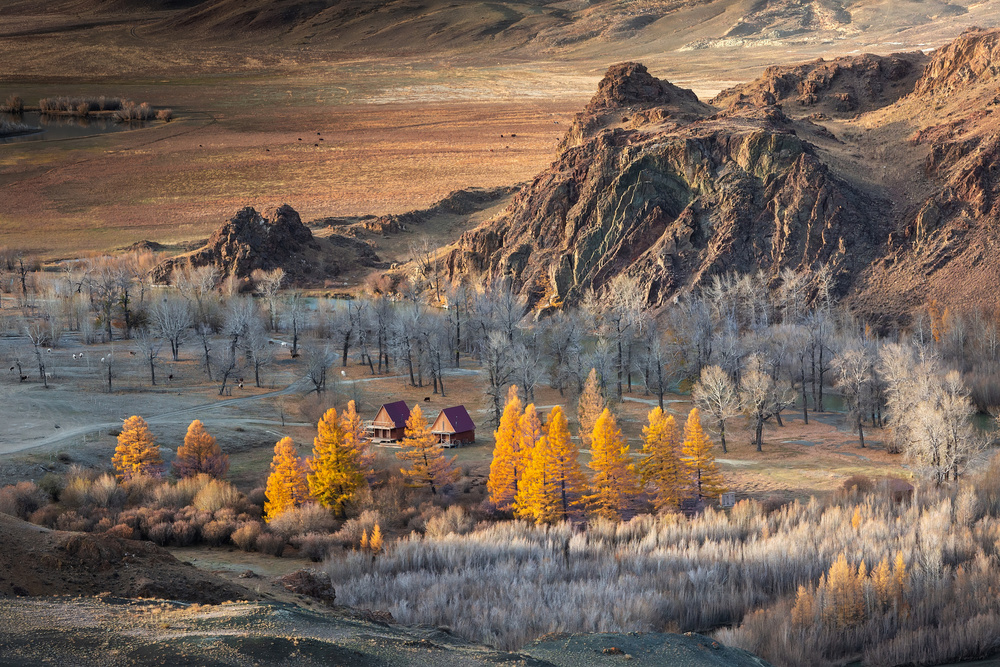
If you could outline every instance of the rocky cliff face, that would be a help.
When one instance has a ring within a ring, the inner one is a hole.
[[[267,271],[282,268],[291,284],[315,284],[338,274],[346,267],[355,265],[372,266],[379,260],[369,245],[353,239],[337,236],[318,238],[302,222],[298,213],[288,205],[282,205],[269,216],[262,215],[252,208],[244,208],[215,231],[204,246],[191,252],[166,261],[154,269],[154,280],[167,283],[174,268],[185,265],[196,267],[211,265],[218,268],[221,275],[245,278],[258,269]]]
[[[916,166],[913,180],[925,179],[926,187],[900,206],[900,238],[885,258],[870,269],[853,297],[858,312],[874,320],[905,321],[910,311],[932,298],[959,311],[976,307],[991,311],[996,308],[994,296],[1000,288],[1000,226],[1000,144],[997,112],[1000,96],[1000,31],[973,29],[937,51],[927,63],[911,94],[882,112],[879,120],[887,126],[907,117],[912,132],[902,140],[925,157]]]
[[[477,271],[509,276],[534,305],[577,300],[590,287],[599,289],[618,273],[637,275],[648,288],[647,303],[656,306],[679,290],[722,272],[807,268],[826,263],[836,268],[846,291],[852,276],[883,251],[890,229],[883,212],[888,207],[829,171],[797,127],[777,106],[736,103],[721,113],[697,101],[693,94],[650,77],[642,67],[628,64],[612,67],[574,129],[559,159],[520,193],[505,213],[463,236],[448,260],[451,272]],[[580,133],[580,126],[600,128]]]
[[[535,307],[580,299],[588,288],[600,289],[621,272],[639,278],[651,307],[724,271],[762,271],[775,278],[782,269],[813,270],[825,265],[833,270],[838,294],[849,297],[860,315],[889,324],[905,322],[910,311],[932,297],[954,307],[987,306],[1000,286],[1000,225],[1000,126],[994,118],[1000,99],[1000,31],[976,29],[932,54],[867,55],[768,69],[760,79],[721,93],[710,106],[632,63],[613,66],[565,138],[556,162],[524,188],[503,213],[467,233],[450,249],[448,265],[453,276],[469,271],[509,277]]]

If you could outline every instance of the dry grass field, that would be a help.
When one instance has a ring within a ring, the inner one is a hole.
[[[266,209],[288,202],[308,221],[324,216],[397,213],[422,207],[459,188],[518,184],[530,178],[554,158],[554,146],[609,64],[628,58],[643,60],[650,70],[707,98],[725,87],[754,77],[767,65],[860,51],[885,52],[931,47],[955,36],[966,24],[991,22],[993,16],[984,7],[931,22],[905,8],[894,8],[908,29],[889,31],[868,8],[854,8],[870,29],[838,28],[836,42],[823,32],[774,45],[769,41],[691,49],[686,45],[721,35],[747,9],[739,3],[718,2],[710,9],[645,2],[625,14],[683,11],[634,34],[601,28],[625,19],[611,2],[584,13],[562,42],[478,41],[465,11],[448,40],[420,22],[381,27],[376,42],[368,44],[365,23],[351,24],[333,35],[327,17],[285,35],[214,41],[215,32],[168,30],[172,13],[120,4],[90,14],[11,1],[0,37],[0,58],[18,65],[0,73],[0,98],[19,93],[29,105],[50,95],[118,95],[174,110],[176,120],[139,130],[56,142],[0,145],[0,225],[4,245],[28,250],[50,259],[115,249],[145,238],[166,243],[203,238],[243,205]],[[496,19],[491,6],[481,20]]]

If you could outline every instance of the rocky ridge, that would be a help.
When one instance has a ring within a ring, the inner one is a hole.
[[[468,272],[507,277],[535,308],[579,300],[588,289],[601,290],[618,273],[637,277],[646,290],[646,304],[655,307],[723,272],[763,272],[775,280],[783,268],[804,271],[831,269],[836,295],[849,297],[861,315],[888,323],[904,323],[912,309],[932,297],[944,303],[985,304],[981,285],[1000,290],[1000,268],[992,258],[1000,243],[995,221],[1000,217],[1000,144],[993,115],[1000,98],[1000,30],[972,30],[933,54],[864,55],[769,69],[759,79],[719,94],[708,106],[631,62],[610,67],[595,96],[567,134],[555,163],[522,189],[505,211],[465,234],[446,253],[452,277]]]
[[[887,106],[913,90],[916,81],[929,58],[920,51],[886,56],[867,54],[837,58],[829,61],[822,59],[798,65],[768,67],[759,78],[724,91],[711,100],[711,104],[718,107],[727,107],[742,102],[760,106],[778,104],[787,105],[786,112],[796,116],[810,114],[852,115]]]
[[[805,137],[822,129],[797,125],[776,105],[734,104],[721,112],[699,102],[689,90],[677,95],[671,85],[649,79],[644,67],[629,64],[611,67],[579,125],[608,109],[627,120],[572,139],[552,167],[523,189],[504,213],[463,236],[448,257],[451,274],[473,271],[509,276],[534,306],[578,300],[588,288],[601,289],[615,274],[624,273],[638,277],[648,287],[647,304],[654,307],[678,291],[719,272],[834,266],[846,291],[849,279],[881,253],[891,231],[880,201],[831,172]],[[607,91],[637,91],[644,94],[611,94]],[[644,93],[648,91],[670,91],[669,95]],[[642,123],[628,120],[641,114]]]

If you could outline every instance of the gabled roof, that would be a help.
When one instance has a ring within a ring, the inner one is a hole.
[[[405,427],[406,423],[410,416],[410,411],[405,402],[401,400],[396,402],[383,404],[382,409],[384,409],[389,417],[397,428]]]
[[[443,409],[442,413],[451,425],[454,433],[461,433],[475,430],[475,424],[463,404]]]

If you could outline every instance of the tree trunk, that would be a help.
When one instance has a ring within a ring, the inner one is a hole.
[[[725,437],[725,420],[720,419],[719,422],[720,437],[721,445],[723,453],[728,453]]]
[[[619,335],[617,345],[618,352],[617,385],[617,396],[619,400],[622,398],[623,382],[623,353],[620,333]]]
[[[758,416],[756,426],[756,449],[758,452],[762,452],[762,434],[763,420]]]
[[[857,420],[857,425],[860,442],[860,447],[865,448],[864,434],[863,429],[863,424],[861,416],[860,417],[860,413]]]
[[[808,425],[808,419],[807,396],[806,390],[805,369],[804,363],[801,368],[801,373],[802,405],[804,424]]]
[[[819,374],[818,397],[817,411],[822,412],[824,411],[823,400],[823,391],[825,370],[823,363],[823,349],[821,345],[819,352]]]
[[[151,385],[156,387],[155,372],[155,364],[154,359],[150,356],[149,360],[151,376]]]
[[[206,371],[209,381],[212,381],[211,371],[210,356],[210,350],[209,350],[207,338],[203,338],[204,357],[206,369]]]

